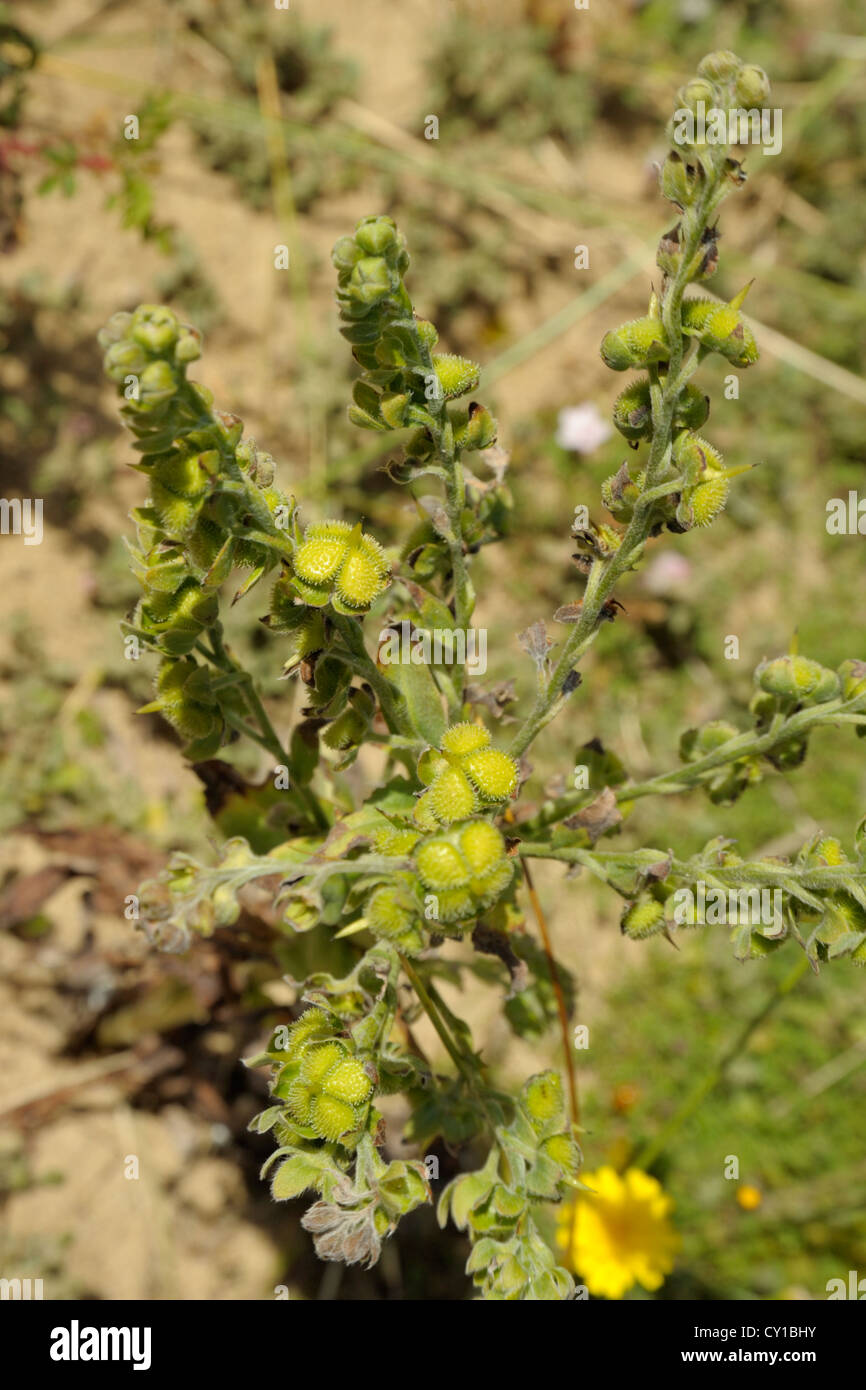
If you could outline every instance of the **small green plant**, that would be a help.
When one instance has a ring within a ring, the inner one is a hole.
[[[811,966],[839,957],[866,963],[866,836],[858,826],[852,848],[819,834],[791,858],[744,858],[721,836],[687,859],[666,848],[599,849],[599,841],[620,833],[638,799],[704,789],[715,803],[730,803],[769,772],[799,766],[815,729],[866,729],[866,664],[852,659],[833,671],[793,650],[760,663],[748,729],[718,719],[683,735],[680,766],[641,783],[629,778],[619,761],[588,742],[584,785],[547,799],[527,799],[527,749],[572,704],[588,649],[619,610],[616,585],[640,564],[650,538],[718,524],[733,482],[749,465],[727,465],[704,434],[710,403],[692,379],[711,353],[742,369],[759,355],[738,294],[729,302],[685,293],[717,270],[717,209],[746,179],[742,165],[725,143],[677,142],[675,123],[659,184],[676,217],[659,244],[660,281],[643,314],[605,334],[601,355],[612,370],[637,372],[614,405],[614,422],[641,457],[606,480],[601,495],[609,520],[577,508],[572,533],[584,592],[553,615],[565,632],[556,649],[540,620],[519,637],[536,670],[535,694],[508,748],[495,747],[457,656],[473,637],[475,555],[504,536],[512,511],[490,411],[476,400],[478,364],[441,349],[434,324],[416,314],[409,294],[407,242],[390,217],[366,217],[333,248],[341,329],[360,369],[348,415],[359,428],[394,435],[403,455],[390,474],[415,500],[416,522],[390,545],[369,534],[356,517],[308,520],[276,482],[275,464],[187,373],[202,351],[199,334],[158,305],[116,315],[102,333],[107,374],[116,382],[149,490],[129,553],[143,592],[124,636],[159,656],[153,704],[173,725],[194,763],[247,736],[269,753],[284,800],[285,841],[263,854],[235,836],[210,865],[176,854],[163,877],[142,889],[142,912],[156,939],[171,947],[237,921],[245,886],[271,884],[274,905],[287,933],[321,932],[352,948],[354,964],[341,978],[322,968],[304,982],[304,1011],[251,1062],[271,1068],[272,1103],[253,1124],[276,1138],[272,1187],[276,1200],[318,1194],[304,1219],[322,1258],[371,1264],[403,1215],[433,1198],[429,1165],[417,1158],[385,1160],[378,1097],[402,1092],[413,1112],[404,1135],[424,1153],[437,1138],[452,1147],[484,1141],[488,1158],[438,1193],[437,1215],[470,1235],[469,1270],[483,1298],[557,1300],[571,1296],[574,1284],[545,1235],[545,1209],[580,1190],[577,1106],[567,1025],[570,980],[552,957],[542,916],[543,951],[521,930],[524,896],[536,908],[530,861],[549,858],[596,876],[624,899],[622,929],[630,939],[716,921],[731,926],[736,957],[756,959],[791,943]],[[512,972],[505,1014],[515,1031],[533,1039],[559,1016],[566,1047],[568,1090],[555,1072],[541,1071],[513,1095],[500,1090],[439,988],[444,938],[459,942],[464,972],[492,953]],[[222,591],[238,568],[246,572],[236,599],[269,582],[265,624],[307,703],[287,739],[280,736],[250,676],[226,643],[221,618]],[[763,72],[717,52],[679,94],[678,107],[762,105],[769,91]],[[658,1228],[656,1288],[672,1247],[658,1185],[637,1175],[613,1184],[626,1210],[653,1209]],[[451,1064],[444,1077],[421,1055],[408,1030],[419,1012],[426,1014]],[[366,743],[384,752],[380,775],[341,776]],[[762,903],[771,894],[773,913],[729,911]],[[598,1288],[628,1287],[618,1275]]]
[[[329,116],[340,100],[354,95],[358,80],[354,65],[335,51],[330,29],[305,25],[292,13],[242,0],[184,0],[181,10],[186,27],[216,52],[227,69],[227,94],[234,103],[258,97],[262,59],[272,62],[279,108],[284,117],[296,123],[289,163],[293,206],[304,212],[324,194],[356,181],[351,168],[343,169],[311,142],[310,133]],[[242,122],[197,118],[191,122],[202,159],[216,171],[230,175],[242,197],[257,209],[268,205],[271,195],[268,147],[255,129],[245,129]]]

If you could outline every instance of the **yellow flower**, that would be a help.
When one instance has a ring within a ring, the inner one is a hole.
[[[753,1211],[760,1207],[762,1200],[762,1195],[759,1189],[752,1185],[748,1184],[743,1184],[737,1190],[736,1195],[736,1199],[740,1207],[745,1211]]]
[[[673,1266],[680,1239],[668,1219],[673,1203],[656,1179],[636,1168],[629,1168],[622,1177],[609,1165],[582,1176],[582,1180],[592,1191],[581,1194],[560,1211],[557,1243],[566,1253],[566,1262],[583,1280],[590,1294],[620,1300],[637,1282],[650,1292],[658,1289]]]

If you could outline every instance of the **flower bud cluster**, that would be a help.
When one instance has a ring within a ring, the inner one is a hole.
[[[219,619],[218,591],[236,566],[252,570],[246,589],[275,564],[291,544],[277,519],[290,517],[294,510],[289,498],[274,486],[274,461],[250,440],[242,441],[243,424],[237,417],[213,411],[210,391],[187,380],[187,367],[201,356],[201,336],[166,307],[143,304],[132,313],[116,313],[99,335],[106,374],[116,384],[124,402],[122,413],[142,459],[134,466],[148,478],[150,493],[146,504],[133,511],[138,543],[130,547],[131,569],[144,590],[127,631],[162,654],[154,701],[144,708],[159,710],[188,743],[187,753],[194,761],[212,756],[227,738],[225,711],[238,707],[236,693],[214,688],[212,672],[195,660],[194,648]]]
[[[275,1097],[286,1102],[291,1121],[299,1138],[351,1143],[365,1123],[375,1087],[375,1074],[354,1055],[347,1039],[336,1035],[336,1020],[322,1009],[310,1008],[288,1030],[285,1062],[277,1066],[271,1090]]]
[[[441,1226],[451,1217],[458,1229],[467,1231],[473,1243],[466,1270],[485,1299],[497,1301],[558,1300],[567,1297],[573,1286],[569,1274],[560,1267],[534,1224],[533,1211],[543,1202],[559,1201],[573,1187],[580,1164],[580,1150],[567,1125],[561,1081],[557,1073],[550,1071],[531,1077],[522,1088],[512,1125],[497,1131],[497,1143],[483,1169],[457,1177],[443,1191],[436,1211]]]
[[[789,654],[762,661],[754,673],[755,692],[750,703],[756,734],[764,735],[774,728],[776,736],[771,747],[761,754],[749,752],[720,761],[703,783],[712,802],[731,805],[749,785],[762,781],[766,763],[780,770],[795,768],[803,762],[807,751],[809,732],[794,725],[789,732],[787,721],[800,712],[843,700],[847,714],[866,712],[866,664],[852,660],[844,661],[836,672],[800,655]],[[741,731],[727,721],[713,720],[699,727],[687,730],[680,739],[680,755],[685,763],[695,763],[715,754],[741,735]],[[828,709],[827,722],[832,722],[833,711]],[[860,736],[865,725],[856,728]]]
[[[360,523],[353,526],[346,522],[332,520],[307,527],[302,540],[296,546],[292,562],[295,592],[305,604],[320,608],[329,603],[338,612],[351,615],[365,611],[387,586],[390,576],[390,571],[381,546],[374,538],[362,531]]]
[[[681,926],[728,925],[738,959],[761,959],[777,949],[786,939],[793,936],[815,963],[845,957],[857,965],[866,965],[866,842],[860,837],[858,859],[849,859],[838,840],[820,833],[807,841],[793,859],[774,856],[747,861],[733,849],[732,842],[721,837],[711,840],[700,853],[684,864],[669,865],[663,878],[654,877],[650,883],[638,876],[637,889],[620,918],[622,933],[637,941],[661,933],[669,935]],[[688,911],[684,911],[684,898],[688,898]]]
[[[457,824],[450,829],[423,839],[413,851],[414,864],[424,888],[436,896],[438,907],[435,917],[443,923],[465,921],[475,917],[499,898],[512,881],[513,871],[501,833],[488,821],[477,819]]]
[[[343,324],[342,330],[365,373],[355,385],[348,417],[358,426],[381,431],[414,427],[419,434],[418,450],[422,451],[429,442],[427,431],[438,431],[442,403],[460,397],[478,386],[479,366],[457,355],[434,353],[438,335],[432,322],[416,319],[403,279],[410,261],[404,238],[391,218],[381,216],[362,219],[352,236],[342,237],[331,254],[338,273],[337,299]],[[487,447],[495,439],[495,422],[483,408],[474,409],[460,427],[460,446],[471,450]]]
[[[741,313],[748,286],[727,302],[709,298],[683,298],[689,284],[708,280],[718,268],[718,231],[709,218],[727,194],[746,180],[740,164],[728,155],[727,138],[719,144],[698,142],[684,146],[672,122],[669,133],[673,147],[660,168],[660,191],[679,211],[680,219],[662,236],[656,261],[663,273],[660,291],[651,295],[646,314],[606,333],[601,344],[602,359],[614,371],[640,370],[646,373],[630,383],[615,401],[614,424],[635,449],[644,440],[652,446],[652,476],[649,484],[645,468],[632,477],[626,464],[602,485],[603,502],[619,523],[628,524],[644,491],[682,482],[654,500],[648,515],[653,534],[663,525],[676,532],[706,526],[725,508],[731,478],[744,469],[723,469],[718,452],[697,434],[709,416],[709,399],[689,380],[694,366],[713,352],[738,369],[748,367],[759,358],[754,334]],[[693,111],[703,107],[725,113],[738,108],[746,97],[761,105],[770,90],[763,70],[742,63],[733,53],[717,52],[702,60],[697,77],[678,93],[678,108]]]
[[[464,722],[453,725],[444,733],[439,750],[427,750],[419,764],[419,777],[427,788],[416,804],[415,817],[418,824],[428,830],[468,819],[484,806],[506,801],[517,788],[519,771],[516,762],[507,754],[491,746],[491,734],[481,724]]]

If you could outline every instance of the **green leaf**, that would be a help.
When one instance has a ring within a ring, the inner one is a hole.
[[[598,789],[617,786],[626,781],[627,773],[622,763],[615,753],[605,748],[600,740],[596,738],[581,746],[575,754],[575,764],[588,767],[588,779],[590,788]]]
[[[319,756],[319,745],[318,738],[319,722],[315,720],[305,720],[293,728],[290,744],[290,761],[291,775],[295,785],[305,786],[309,784],[318,764]]]
[[[409,720],[413,730],[430,745],[438,747],[445,732],[446,724],[441,696],[428,666],[400,662],[391,664],[387,669],[388,677],[401,693],[405,701]]]
[[[312,1159],[306,1154],[296,1153],[285,1161],[275,1173],[271,1186],[272,1198],[277,1201],[289,1200],[312,1188],[316,1188],[321,1180],[321,1163]]]
[[[283,1107],[278,1105],[269,1107],[255,1116],[248,1125],[248,1129],[253,1132],[263,1134],[268,1132],[283,1113]],[[258,1057],[245,1062],[246,1065],[261,1065],[272,1060],[265,1052]]]

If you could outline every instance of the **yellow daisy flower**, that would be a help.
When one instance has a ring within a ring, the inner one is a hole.
[[[558,1220],[557,1244],[566,1252],[564,1262],[580,1276],[591,1295],[620,1300],[637,1282],[649,1291],[657,1290],[673,1267],[674,1259],[680,1240],[668,1218],[674,1204],[656,1179],[634,1167],[621,1175],[608,1165],[582,1176],[582,1180],[592,1191],[582,1193],[561,1209]]]
[[[744,1184],[739,1186],[736,1192],[736,1199],[740,1207],[745,1211],[754,1211],[760,1207],[763,1200],[761,1190],[750,1184]]]

